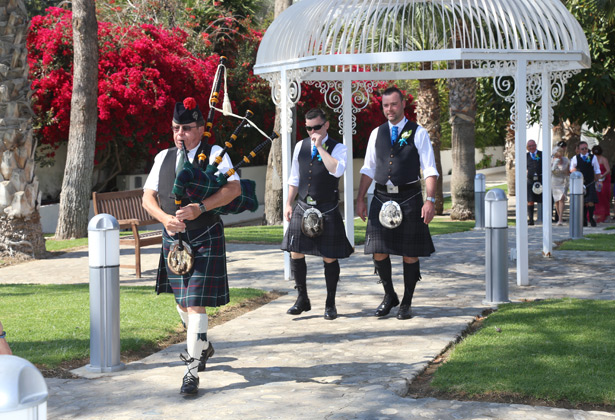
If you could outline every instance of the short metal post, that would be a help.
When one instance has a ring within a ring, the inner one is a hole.
[[[570,200],[570,209],[569,232],[571,239],[579,239],[583,238],[583,228],[584,206],[583,176],[580,172],[576,171],[570,174],[570,189],[571,193]]]
[[[508,225],[507,217],[508,201],[506,195],[502,189],[491,189],[486,195],[485,200],[485,230],[486,240],[485,261],[486,289],[486,298],[483,303],[489,305],[495,305],[501,303],[509,302],[508,295]]]
[[[47,418],[47,408],[48,390],[45,379],[38,369],[29,361],[13,355],[0,355],[0,420],[43,420]]]
[[[114,372],[124,369],[124,364],[120,362],[120,358],[119,281],[119,225],[116,219],[108,214],[99,214],[91,219],[88,226],[90,281],[90,364],[86,366],[87,370],[95,372]]]
[[[480,173],[476,174],[474,182],[475,198],[475,229],[481,228],[485,228],[485,216],[484,212],[485,206],[485,196],[486,190],[485,175]]]

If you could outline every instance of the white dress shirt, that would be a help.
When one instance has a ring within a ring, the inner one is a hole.
[[[158,191],[159,181],[159,177],[161,166],[169,149],[165,149],[158,153],[155,158],[153,166],[142,189],[148,189]],[[218,167],[219,171],[215,173],[216,177],[220,172],[225,173],[233,167],[230,159],[227,153],[223,158]],[[223,150],[220,146],[213,145],[210,152],[209,161],[210,165],[214,163],[215,159]],[[188,159],[192,162],[200,144],[188,151]],[[241,180],[237,174],[233,174],[228,180],[229,181]],[[178,149],[176,160],[176,166],[179,161],[179,152],[184,153]]]
[[[417,128],[414,139],[414,143],[419,155],[420,163],[424,178],[431,176],[439,177],[435,162],[435,158],[427,130],[419,125]],[[379,127],[377,127],[371,133],[369,138],[363,167],[361,168],[360,173],[366,175],[372,179],[375,177],[376,163],[376,154],[375,145]],[[398,132],[401,134],[403,128],[408,121],[405,117],[396,125],[398,128]],[[392,130],[393,125],[389,120],[389,130]],[[387,184],[392,185],[392,182],[388,179]]]
[[[597,159],[595,155],[594,155],[591,163],[593,167],[595,175],[596,174],[601,174],[600,167]],[[576,155],[571,158],[570,165],[570,170],[575,169],[577,166],[577,155]],[[584,154],[586,155],[582,155],[580,156],[585,157],[589,154]]]
[[[342,176],[345,170],[347,158],[347,148],[343,143],[338,143],[332,151],[328,151],[332,157],[338,161],[335,173],[329,172],[332,175],[338,178]],[[292,186],[299,187],[299,170],[298,157],[303,142],[310,139],[304,139],[296,144],[293,155],[291,169],[288,184]],[[328,134],[322,142],[324,146],[328,138]]]

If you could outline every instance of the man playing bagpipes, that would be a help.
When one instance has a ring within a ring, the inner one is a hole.
[[[307,292],[306,280],[307,272],[305,255],[315,255],[323,258],[327,295],[325,306],[324,319],[331,320],[337,318],[337,310],[335,304],[336,291],[340,273],[338,258],[346,258],[354,251],[346,236],[344,225],[338,205],[339,201],[338,183],[346,168],[346,146],[331,139],[327,133],[329,124],[322,109],[315,108],[305,113],[306,129],[309,136],[296,145],[293,156],[291,172],[288,182],[289,186],[288,197],[284,212],[286,220],[291,222],[285,234],[281,248],[291,253],[291,269],[298,292],[296,303],[286,312],[294,316],[311,309],[311,305]],[[293,208],[293,202],[298,195],[298,199]]]
[[[204,371],[206,360],[214,354],[213,347],[207,338],[208,320],[205,308],[221,306],[229,303],[229,291],[227,274],[224,229],[219,215],[212,211],[228,204],[241,194],[240,180],[236,174],[230,175],[225,183],[210,195],[198,202],[189,201],[185,195],[179,204],[175,190],[176,173],[186,166],[184,148],[194,168],[199,155],[205,155],[211,165],[222,152],[222,147],[209,145],[203,137],[205,124],[203,116],[194,98],[188,98],[175,105],[172,126],[175,146],[161,152],[155,157],[154,164],[144,186],[143,207],[154,217],[164,225],[162,254],[158,272],[156,289],[158,293],[172,291],[175,296],[178,312],[187,329],[187,345],[188,357],[180,356],[187,366],[180,393],[190,395],[197,395],[199,383],[198,371]],[[193,266],[185,273],[168,262],[169,251],[179,243],[193,254]],[[233,168],[229,156],[225,154],[216,164],[220,173],[224,173]],[[183,174],[190,171],[184,169]]]

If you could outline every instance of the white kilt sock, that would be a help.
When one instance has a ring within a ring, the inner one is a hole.
[[[179,305],[177,305],[176,308],[183,323],[185,328],[187,330],[189,322],[188,312],[181,309]]]
[[[191,371],[194,376],[198,375],[197,370],[202,351],[206,348],[208,343],[207,339],[208,319],[207,314],[192,313],[188,315],[189,323],[188,321],[187,340],[187,350],[190,357],[194,359],[187,367],[187,372]]]

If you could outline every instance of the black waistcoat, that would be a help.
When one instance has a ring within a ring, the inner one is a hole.
[[[304,199],[308,195],[318,202],[323,202],[337,201],[339,198],[338,188],[339,178],[331,175],[322,161],[318,159],[318,155],[311,159],[312,143],[309,137],[303,140],[298,156],[299,170],[299,179],[298,194],[300,199]],[[326,150],[331,154],[338,143],[329,137],[325,144]]]
[[[159,177],[158,194],[161,208],[166,214],[174,215],[177,209],[175,202],[175,197],[172,191],[176,176],[175,171],[176,167],[177,149],[175,146],[168,149],[164,160],[161,166]],[[185,221],[186,229],[190,230],[207,227],[212,225],[219,221],[219,216],[206,211],[196,219],[189,221]],[[202,142],[196,153],[192,164],[197,166],[198,156],[202,151],[206,155],[208,159],[211,152],[211,146],[206,142]],[[181,205],[186,206],[192,202],[184,197]]]
[[[589,163],[584,161],[580,154],[576,155],[577,163],[576,169],[583,174],[584,182],[585,186],[595,180],[594,175],[594,169],[592,164],[593,156],[590,152],[588,155],[589,159]]]
[[[375,147],[376,155],[375,181],[380,184],[385,185],[389,179],[395,185],[401,185],[416,181],[420,178],[420,162],[419,155],[414,142],[418,124],[408,121],[399,134],[398,139],[394,146],[391,146],[391,139],[389,126],[388,122],[381,125],[378,129]],[[411,131],[411,134],[405,139],[407,144],[403,146],[398,143],[404,133]]]
[[[531,159],[531,155],[528,151],[526,154],[527,170],[527,177],[529,180],[533,180],[533,175],[537,173],[538,181],[541,181],[542,175],[542,151],[536,151],[536,155],[540,158],[537,160]]]

